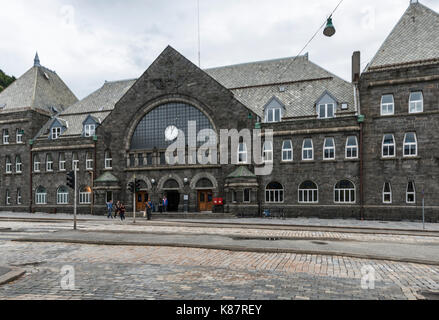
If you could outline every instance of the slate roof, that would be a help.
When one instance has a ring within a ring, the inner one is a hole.
[[[256,178],[256,175],[249,170],[246,166],[240,166],[230,174],[226,177],[229,178]]]
[[[340,105],[336,115],[350,114],[355,113],[354,90],[352,84],[338,77],[310,61],[307,55],[303,56],[256,62],[209,69],[205,70],[208,74],[224,86],[232,91],[238,100],[263,118],[264,107],[274,96],[285,105],[286,111],[284,117],[315,117],[317,113],[315,104],[326,90],[340,103],[348,103],[348,110],[342,110]],[[280,90],[282,86],[284,90]]]
[[[72,105],[66,110],[58,115],[57,118],[66,121],[67,125],[67,130],[62,135],[61,137],[82,135],[83,129],[83,124],[89,115],[97,119],[101,124],[114,108],[115,105],[135,82],[137,80],[120,80],[122,81],[107,82],[100,88],[82,100]],[[38,134],[37,137],[49,135],[49,129],[53,122],[53,120],[49,120]]]
[[[385,66],[406,64],[412,62],[417,62],[434,59],[439,60],[439,14],[427,7],[419,3],[412,3],[406,11],[378,51],[369,65],[368,70],[372,70],[375,68],[381,68]]]
[[[119,181],[119,179],[113,175],[113,174],[109,172],[105,172],[105,173],[100,176],[100,177],[95,180],[96,183],[109,183],[114,182],[118,183]]]
[[[63,111],[69,106],[78,101],[76,97],[58,75],[54,72],[36,63],[32,68],[15,81],[2,92],[0,94],[0,112],[13,112],[28,109],[40,110],[50,114],[57,113],[51,108],[54,107],[59,112]]]

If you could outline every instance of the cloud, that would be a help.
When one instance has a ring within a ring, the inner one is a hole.
[[[104,81],[139,77],[169,43],[193,62],[197,64],[197,0],[93,0],[42,0],[38,1],[18,0],[0,0],[0,18],[7,31],[0,34],[0,68],[10,74],[19,76],[32,66],[33,56],[38,51],[43,65],[56,70],[77,96],[82,98],[101,86]],[[202,68],[297,55],[340,0],[309,0],[305,2],[298,0],[200,0],[201,18],[201,44]],[[364,2],[345,0],[334,16],[334,22],[337,32],[333,38],[326,38],[320,33],[306,49],[312,61],[350,81],[350,60],[352,51],[362,50],[363,66],[369,61],[408,6],[408,0],[371,0]],[[436,0],[423,0],[424,4],[439,11],[439,5]]]

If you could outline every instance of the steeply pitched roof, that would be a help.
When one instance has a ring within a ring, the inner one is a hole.
[[[37,109],[50,114],[56,113],[55,109],[59,112],[63,111],[69,106],[78,101],[76,97],[56,73],[44,67],[39,64],[35,63],[35,65],[3,91],[0,94],[0,112],[11,112],[18,111],[30,108],[35,110]]]
[[[102,123],[107,116],[111,113],[115,105],[135,82],[135,80],[123,80],[121,81],[107,82],[100,88],[82,100],[72,105],[58,116],[68,123],[68,127],[62,136],[72,136],[81,135],[83,131],[83,124],[86,119],[90,115],[99,120],[98,123]],[[49,121],[39,132],[38,137],[48,135],[51,122]]]
[[[409,7],[399,21],[385,41],[369,65],[368,70],[371,70],[388,66],[406,64],[412,62],[418,62],[428,60],[439,59],[439,14],[425,6],[419,3],[411,3]]]
[[[348,104],[348,110],[337,110],[338,115],[356,112],[353,92],[353,85],[331,73],[310,61],[307,56],[300,56],[296,58],[287,58],[236,65],[204,70],[211,76],[234,93],[235,98],[262,117],[264,113],[264,107],[274,96],[285,105],[286,111],[284,117],[312,117],[318,115],[314,104],[320,96],[326,91],[330,92],[339,102]]]

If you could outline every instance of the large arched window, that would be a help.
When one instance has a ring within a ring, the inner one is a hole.
[[[266,203],[283,203],[284,201],[284,190],[283,186],[279,183],[275,182],[271,182],[266,188]]]
[[[57,191],[57,204],[68,204],[68,197],[69,193],[67,187],[63,186],[61,186]]]
[[[45,188],[41,186],[37,188],[36,191],[35,198],[36,196],[36,204],[39,205],[43,204],[47,204],[47,192]]]
[[[318,203],[318,188],[316,184],[314,182],[310,181],[304,181],[299,187],[299,196],[298,194],[299,203]]]
[[[92,189],[88,186],[87,186],[80,189],[79,198],[80,198],[79,203],[82,204],[90,204],[91,202],[91,197]]]
[[[334,191],[334,199],[335,203],[355,203],[356,201],[356,190],[355,186],[351,181],[347,180],[342,180],[336,184]]]
[[[197,135],[202,130],[209,129],[213,130],[214,128],[207,116],[197,108],[188,104],[175,102],[162,105],[154,109],[145,116],[139,123],[133,135],[131,142],[131,150],[165,150],[174,142],[178,135],[179,130],[185,133],[186,141],[186,145],[191,145],[187,140],[191,139],[194,145],[202,145],[206,141],[197,141]]]

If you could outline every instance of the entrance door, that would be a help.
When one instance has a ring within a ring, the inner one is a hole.
[[[138,192],[136,195],[136,210],[139,211],[145,211],[146,205],[147,200],[148,202],[148,193],[146,192]]]
[[[208,212],[212,211],[213,207],[213,192],[211,191],[198,191],[198,203],[199,211],[202,212]]]
[[[177,191],[166,191],[166,193],[168,201],[168,206],[167,211],[170,212],[178,212],[180,201],[180,193]]]

